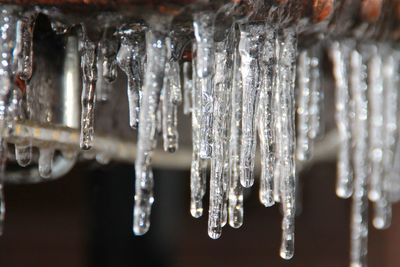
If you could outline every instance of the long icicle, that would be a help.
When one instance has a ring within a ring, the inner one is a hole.
[[[295,209],[295,157],[295,129],[294,125],[295,119],[294,86],[297,45],[297,38],[295,28],[288,28],[282,30],[280,42],[279,71],[280,80],[279,84],[280,98],[280,123],[282,136],[280,150],[281,157],[280,176],[280,186],[282,207],[283,211],[282,230],[282,241],[280,251],[280,256],[284,259],[289,259],[293,257],[294,253],[294,231]]]
[[[330,57],[333,63],[333,74],[335,81],[335,118],[340,141],[339,148],[337,166],[337,175],[336,194],[342,198],[348,198],[352,195],[353,189],[353,172],[351,162],[351,132],[350,113],[351,109],[350,106],[350,95],[348,85],[347,66],[346,61],[348,58],[349,48],[346,43],[335,42],[330,46],[329,51]]]
[[[233,64],[233,80],[231,98],[231,128],[230,133],[229,156],[230,179],[229,194],[228,198],[229,202],[228,212],[229,218],[229,225],[234,228],[239,228],[243,223],[243,188],[240,182],[240,156],[241,134],[242,104],[242,81],[240,69],[240,57],[239,52],[235,44]]]
[[[211,161],[210,188],[210,202],[208,228],[208,233],[211,238],[215,239],[220,237],[222,231],[222,227],[226,222],[226,196],[229,183],[227,172],[227,151],[228,129],[229,115],[229,98],[231,90],[231,72],[229,68],[232,65],[231,60],[232,53],[231,48],[230,37],[225,40],[215,43],[215,64],[214,89],[213,100],[214,98],[213,123],[213,147]]]
[[[201,97],[201,89],[199,80],[197,76],[196,65],[196,58],[193,58],[192,63],[192,150],[193,148],[192,155],[191,170],[190,181],[191,197],[190,210],[192,217],[199,218],[203,213],[203,205],[202,200],[206,191],[207,162],[206,160],[200,157],[200,125],[201,107],[200,103]],[[193,54],[196,50],[196,45],[193,45]]]
[[[160,98],[160,93],[163,86],[164,73],[166,57],[165,32],[170,22],[170,17],[165,17],[157,18],[153,17],[154,25],[158,25],[161,29],[154,28],[149,30],[146,34],[146,42],[147,64],[144,83],[139,124],[138,139],[137,143],[138,149],[135,165],[136,178],[135,187],[135,196],[134,219],[133,230],[136,235],[142,235],[147,232],[150,226],[150,219],[151,207],[154,201],[153,190],[154,183],[152,170],[150,165],[153,150],[156,145],[156,128],[157,124],[156,117],[156,113]]]
[[[397,64],[391,48],[385,49],[381,47],[384,52],[382,72],[383,76],[384,95],[383,106],[383,155],[382,159],[383,169],[383,174],[381,178],[381,184],[382,194],[376,202],[374,206],[374,214],[373,225],[378,229],[385,229],[389,227],[391,223],[392,213],[392,207],[389,198],[389,193],[387,189],[391,187],[389,174],[393,165],[393,161],[395,146],[397,129],[398,97],[396,78],[398,74]]]
[[[8,107],[8,97],[14,82],[13,69],[15,66],[13,55],[13,51],[15,44],[15,38],[17,19],[16,12],[18,11],[15,7],[7,6],[3,6],[0,12],[0,33],[2,41],[0,43],[0,55],[1,59],[0,70],[0,236],[3,232],[3,228],[5,216],[4,182],[6,159],[7,161],[7,144],[4,138],[2,137],[7,126],[8,114],[7,115]]]
[[[240,151],[240,179],[242,186],[247,188],[252,186],[254,182],[254,169],[257,139],[256,136],[256,113],[258,108],[260,92],[261,92],[260,79],[260,63],[258,57],[259,54],[262,50],[264,34],[264,24],[242,24],[239,26],[240,30],[239,52],[241,57],[241,71],[243,92],[242,109],[242,131]]]
[[[261,163],[261,168],[260,189],[259,194],[260,202],[267,207],[274,205],[273,186],[275,163],[275,135],[273,109],[274,94],[274,80],[276,75],[275,66],[276,68],[277,58],[275,53],[276,47],[276,31],[268,23],[265,29],[266,33],[265,45],[261,55],[262,81],[262,87],[261,98],[259,108],[259,133],[260,141]]]
[[[212,148],[212,116],[214,99],[213,98],[213,84],[212,80],[214,71],[214,43],[213,39],[214,31],[214,13],[207,11],[194,13],[194,30],[197,48],[196,51],[196,65],[197,75],[200,81],[201,97],[201,114],[199,123],[200,125],[200,158],[211,158]]]
[[[362,57],[358,51],[352,50],[350,57],[350,88],[354,103],[354,121],[352,129],[352,135],[354,138],[353,160],[354,164],[354,192],[352,200],[351,231],[350,256],[351,266],[358,267],[362,267],[367,266],[368,223],[368,196],[367,187],[368,165],[368,126],[367,122],[368,114],[367,87],[365,79],[366,75],[366,67],[362,61]]]

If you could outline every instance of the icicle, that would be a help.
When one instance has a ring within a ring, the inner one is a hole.
[[[17,144],[15,144],[15,155],[17,163],[21,166],[24,167],[30,164],[31,160],[32,153],[31,138],[29,137],[24,140],[22,140]],[[10,101],[8,109],[8,115],[14,122],[20,119],[25,117],[22,110],[22,93],[19,88],[14,87]],[[30,132],[27,132],[27,135],[30,136]]]
[[[229,119],[229,103],[228,98],[230,94],[231,86],[231,72],[230,67],[232,64],[230,43],[230,39],[225,39],[227,40],[215,43],[215,71],[213,91],[213,114],[212,123],[213,147],[211,159],[210,190],[210,202],[208,226],[208,233],[211,238],[216,239],[220,237],[222,231],[222,227],[226,222],[226,191],[228,187],[227,171],[225,163],[227,160],[227,130]]]
[[[4,186],[5,172],[7,157],[7,145],[4,139],[1,139],[0,142],[0,237],[3,233],[4,229],[4,224],[6,208],[5,204],[4,191]]]
[[[1,56],[0,65],[0,236],[3,232],[5,213],[4,184],[7,155],[7,146],[6,141],[2,138],[3,132],[6,128],[6,124],[8,107],[8,96],[13,84],[13,68],[15,65],[13,61],[13,50],[15,46],[15,38],[17,19],[14,13],[17,10],[13,7],[7,6],[2,6],[0,13],[0,58]]]
[[[198,218],[203,214],[203,207],[202,200],[206,191],[207,162],[206,160],[200,158],[200,125],[201,107],[200,103],[201,97],[201,90],[199,80],[197,76],[196,65],[196,58],[193,58],[192,65],[192,126],[192,152],[191,175],[190,179],[191,197],[190,212],[193,217]],[[193,47],[193,54],[196,50],[195,44]]]
[[[385,51],[383,63],[384,93],[384,130],[385,128],[384,137],[384,144],[383,161],[385,174],[383,187],[385,195],[390,203],[397,202],[400,197],[400,193],[399,164],[400,140],[398,122],[398,91],[399,77],[398,79],[399,66],[397,62],[399,61],[399,53],[392,48],[388,48],[380,47]]]
[[[180,83],[180,79],[179,74],[177,78],[176,68],[173,67],[174,63],[178,62],[166,62],[165,67],[165,73],[163,86],[162,93],[163,94],[162,101],[162,129],[164,146],[164,150],[171,153],[175,152],[178,148],[178,142],[177,119],[177,112],[176,91],[180,89],[177,84],[176,79],[179,79],[179,85]],[[169,58],[171,53],[171,43],[168,37],[166,41],[167,45],[167,58]]]
[[[83,75],[82,79],[83,83],[81,101],[82,106],[81,121],[81,125],[80,146],[82,149],[87,150],[91,148],[94,137],[94,119],[95,99],[95,95],[97,76],[97,50],[96,45],[92,42],[88,40],[85,35],[81,41],[81,66]]]
[[[97,67],[99,75],[96,86],[96,99],[99,101],[107,101],[109,97],[112,87],[112,82],[114,82],[117,76],[117,62],[116,64],[117,43],[114,39],[107,40],[109,39],[105,39],[100,41],[98,46],[99,46],[98,50]]]
[[[171,99],[172,103],[176,106],[181,104],[182,102],[181,82],[179,61],[172,61],[170,62],[169,63],[170,67],[169,72],[169,80],[171,84]]]
[[[52,171],[52,166],[54,153],[54,149],[50,148],[40,148],[39,151],[39,158],[38,165],[39,173],[42,178],[50,178]]]
[[[147,64],[143,88],[143,92],[139,124],[138,139],[137,144],[138,148],[135,166],[136,176],[134,218],[133,230],[136,235],[142,235],[148,231],[150,224],[150,219],[151,207],[154,201],[153,192],[153,183],[154,185],[152,170],[150,165],[151,161],[152,152],[156,145],[156,113],[160,98],[160,94],[163,84],[166,55],[165,35],[164,31],[169,23],[169,17],[152,17],[157,22],[153,25],[164,28],[159,30],[155,28],[150,29],[146,34],[146,42]]]
[[[383,59],[382,75],[383,77],[384,98],[383,103],[383,147],[382,156],[383,170],[384,175],[381,177],[380,186],[382,194],[375,204],[374,209],[375,212],[373,222],[374,226],[379,229],[385,229],[389,227],[391,223],[392,211],[392,207],[390,201],[390,191],[392,186],[390,180],[390,171],[393,166],[393,162],[397,131],[398,97],[397,79],[398,71],[396,60],[390,48],[387,52],[383,47],[379,47],[386,52]]]
[[[144,47],[143,48],[144,42],[142,39],[142,32],[138,32],[138,33],[127,36],[123,36],[121,46],[117,55],[117,60],[119,67],[123,70],[127,77],[128,82],[127,89],[128,100],[129,108],[129,121],[130,125],[134,130],[138,127],[140,108],[142,80],[142,66]]]
[[[194,14],[194,31],[197,45],[196,54],[197,59],[196,64],[197,75],[200,83],[201,97],[200,104],[201,102],[201,113],[199,118],[200,130],[200,158],[211,158],[212,146],[212,125],[213,101],[214,103],[213,94],[213,85],[212,78],[214,71],[214,43],[213,39],[214,29],[214,14],[210,12],[199,12]]]
[[[304,161],[310,159],[311,147],[311,141],[309,137],[310,125],[310,116],[309,112],[310,96],[310,58],[307,50],[300,52],[298,61],[297,74],[298,87],[299,93],[298,92],[297,113],[298,122],[297,141],[297,148],[296,155],[298,160]]]
[[[243,187],[251,187],[254,182],[254,168],[256,148],[256,112],[258,107],[259,97],[261,89],[260,84],[260,69],[258,56],[262,48],[264,39],[264,24],[242,24],[240,27],[240,34],[239,51],[241,58],[241,71],[243,91],[242,112],[242,131],[240,153],[240,180]]]
[[[353,189],[353,172],[351,164],[351,131],[350,114],[351,110],[350,105],[350,95],[348,85],[348,78],[346,61],[348,58],[349,48],[347,43],[334,42],[330,47],[329,52],[333,65],[333,73],[335,80],[335,118],[340,140],[338,156],[336,194],[342,198],[348,198],[352,195]]]
[[[295,129],[294,125],[295,117],[294,112],[295,108],[294,97],[294,85],[297,43],[295,28],[288,28],[283,30],[280,36],[280,50],[278,67],[280,100],[280,131],[281,137],[279,146],[281,158],[280,169],[279,173],[280,177],[280,185],[282,207],[283,211],[282,230],[282,241],[280,251],[280,256],[284,259],[289,259],[293,257],[294,251],[294,230],[295,208],[295,161],[294,157],[295,151]]]
[[[354,165],[354,191],[352,205],[351,228],[351,237],[350,252],[351,266],[358,267],[367,266],[368,221],[368,203],[367,192],[368,160],[368,126],[367,122],[368,114],[367,87],[365,82],[366,72],[366,68],[363,64],[361,55],[356,50],[352,50],[350,57],[350,88],[354,102],[354,121],[352,129],[352,135],[354,139],[353,161]]]
[[[17,59],[16,74],[21,79],[26,81],[30,79],[32,75],[33,61],[33,34],[34,22],[36,17],[37,16],[33,13],[25,16],[18,20],[16,27],[16,45],[14,51],[14,57]]]
[[[261,60],[261,68],[262,78],[261,83],[262,89],[259,108],[259,131],[261,160],[261,168],[260,189],[259,194],[260,202],[267,207],[274,205],[273,186],[275,163],[275,135],[273,109],[273,103],[274,99],[273,90],[273,85],[276,74],[275,69],[277,60],[275,52],[276,46],[276,31],[270,25],[266,25],[266,36],[264,48],[260,54]]]
[[[240,182],[240,156],[241,134],[242,104],[242,81],[240,69],[240,57],[238,49],[235,46],[233,64],[233,79],[231,99],[231,121],[230,142],[229,146],[230,172],[229,203],[229,225],[235,228],[239,228],[243,223],[243,188]]]
[[[383,166],[382,162],[383,152],[383,115],[383,82],[381,70],[382,68],[382,62],[376,46],[369,46],[366,52],[371,55],[368,64],[368,93],[370,113],[369,124],[369,156],[370,166],[369,197],[371,201],[376,201],[381,197],[382,191]]]
[[[189,114],[192,110],[192,98],[191,98],[193,87],[192,85],[193,83],[191,72],[191,66],[190,62],[184,62],[183,65],[183,91],[184,95],[183,100],[184,104],[183,107],[183,111],[185,115]]]
[[[0,35],[1,39],[0,46],[0,58],[1,56],[0,65],[0,129],[1,135],[4,129],[6,117],[7,107],[7,102],[9,93],[13,85],[13,64],[14,66],[13,57],[13,51],[15,44],[16,22],[17,19],[14,13],[15,12],[15,8],[7,6],[3,6],[0,15]]]
[[[310,123],[309,129],[308,136],[311,140],[311,148],[312,150],[313,141],[321,135],[322,130],[321,111],[324,94],[322,90],[320,81],[321,77],[320,68],[321,68],[320,63],[318,46],[311,48],[310,55],[310,85],[309,83],[310,89],[310,99],[309,112],[310,118],[309,125]]]

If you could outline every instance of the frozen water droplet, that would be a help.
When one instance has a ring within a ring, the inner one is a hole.
[[[30,144],[26,145],[17,145],[16,143],[15,148],[15,154],[16,160],[19,165],[23,167],[25,167],[30,164],[31,160],[32,152],[32,147]]]
[[[51,178],[53,159],[54,153],[54,149],[50,148],[40,148],[39,151],[39,156],[38,167],[39,173],[42,178]]]

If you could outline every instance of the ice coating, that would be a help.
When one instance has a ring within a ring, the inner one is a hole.
[[[28,13],[23,16],[17,21],[16,30],[16,46],[14,50],[14,56],[17,62],[16,71],[16,75],[23,80],[28,80],[32,76],[33,62],[33,35],[34,21],[36,17],[34,13]]]

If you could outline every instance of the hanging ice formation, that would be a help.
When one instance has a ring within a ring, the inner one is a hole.
[[[359,41],[360,37],[350,38],[327,34],[326,40],[311,45],[300,38],[307,30],[302,27],[310,22],[296,17],[300,14],[292,12],[302,1],[282,1],[271,8],[265,1],[247,1],[253,12],[243,15],[238,3],[225,5],[216,11],[204,4],[190,9],[190,23],[174,20],[173,15],[153,15],[149,18],[121,23],[110,20],[97,32],[98,38],[93,38],[90,25],[84,22],[65,24],[52,17],[52,26],[58,35],[73,37],[76,42],[68,42],[65,49],[72,51],[64,61],[69,63],[68,82],[74,85],[83,82],[74,94],[79,94],[81,108],[80,146],[84,155],[105,164],[113,158],[105,151],[96,151],[94,128],[96,100],[107,104],[116,91],[117,65],[126,80],[126,96],[129,112],[129,127],[137,131],[133,232],[140,236],[149,230],[152,204],[155,200],[153,191],[154,183],[151,163],[158,139],[162,139],[163,150],[174,153],[179,147],[178,121],[181,105],[184,115],[191,115],[192,158],[190,166],[190,214],[197,219],[205,213],[203,201],[209,176],[208,235],[214,239],[221,237],[223,227],[227,224],[234,228],[242,227],[244,219],[244,189],[258,184],[259,201],[267,208],[279,203],[283,214],[280,256],[289,260],[294,254],[297,173],[296,160],[300,168],[317,154],[317,145],[324,132],[324,86],[334,87],[334,109],[338,140],[336,194],[342,198],[352,198],[351,229],[351,266],[367,267],[368,221],[368,201],[372,202],[373,226],[381,230],[390,226],[392,204],[400,200],[400,149],[398,119],[399,53],[391,42],[371,41]],[[5,208],[3,194],[8,143],[8,132],[16,129],[16,125],[37,116],[37,123],[42,126],[52,122],[46,114],[52,114],[49,95],[44,102],[41,92],[53,86],[46,75],[43,79],[43,87],[33,88],[32,79],[41,72],[34,69],[33,38],[37,10],[29,11],[6,5],[0,13],[0,168],[0,233],[3,225]],[[20,131],[24,138],[15,143],[15,160],[21,166],[38,163],[37,173],[43,178],[51,178],[56,165],[57,149],[62,150],[63,157],[75,160],[78,150],[52,147],[48,139],[38,145],[38,157],[32,157],[32,141],[37,129]],[[32,100],[44,104],[43,114],[35,115],[31,105]],[[325,81],[326,60],[331,61],[333,82]],[[74,124],[63,125],[72,130],[78,130],[79,126]],[[52,138],[60,137],[53,133]]]

